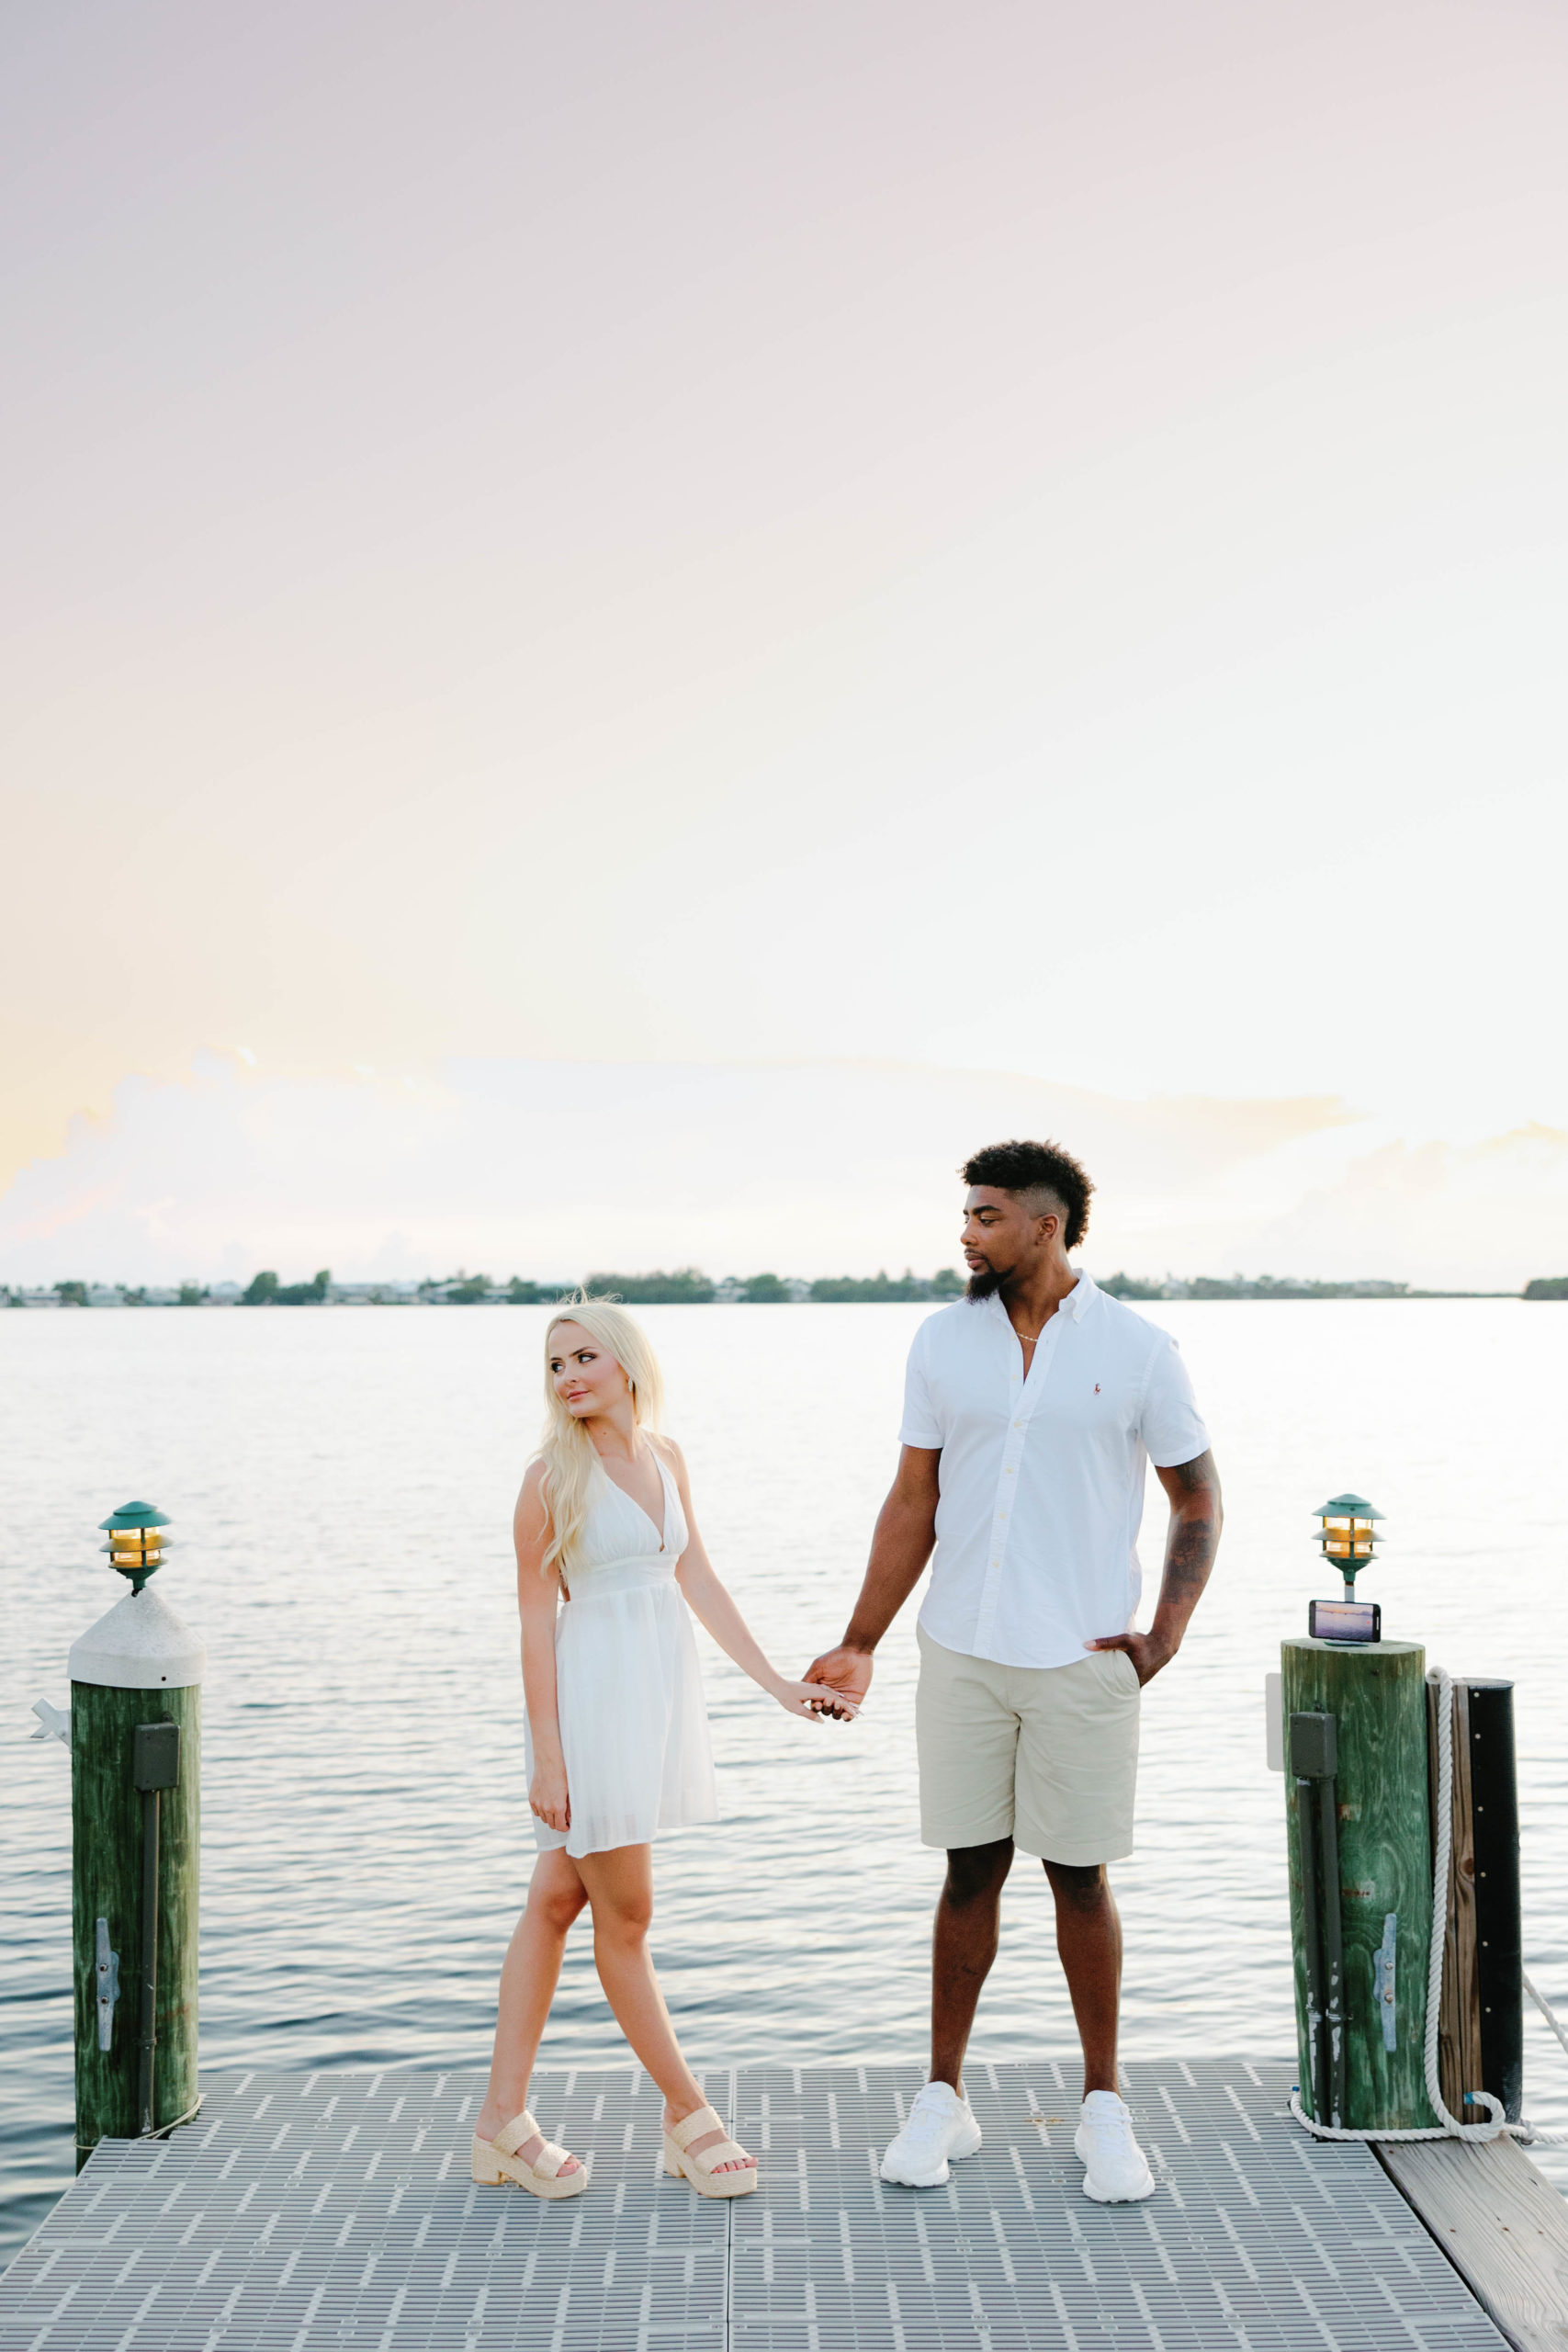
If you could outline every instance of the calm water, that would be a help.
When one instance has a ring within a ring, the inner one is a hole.
[[[57,1743],[28,1744],[34,1698],[65,1702],[67,1646],[122,1590],[97,1555],[96,1521],[129,1496],[149,1496],[174,1518],[178,1544],[158,1589],[209,1645],[204,1762],[203,2057],[209,2064],[472,2065],[487,2056],[495,1972],[530,1870],[509,1518],[536,1424],[541,1310],[326,1311],[0,1316],[6,1463],[0,1531],[7,1790],[0,1818],[5,2069],[0,2074],[0,2256],[14,2251],[68,2178],[71,2125],[69,1759]],[[1280,1782],[1265,1766],[1261,1679],[1323,1580],[1310,1544],[1312,1506],[1348,1485],[1388,1513],[1388,1561],[1370,1582],[1391,1633],[1421,1638],[1450,1669],[1517,1678],[1529,1965],[1548,1996],[1568,2010],[1568,1737],[1561,1695],[1568,1656],[1562,1433],[1568,1404],[1568,1310],[1501,1302],[1181,1304],[1155,1310],[1180,1338],[1214,1435],[1230,1513],[1221,1566],[1183,1654],[1146,1694],[1138,1855],[1115,1874],[1127,1928],[1127,2050],[1285,2052],[1292,2044]],[[914,1605],[884,1649],[872,1704],[855,1727],[795,1724],[703,1644],[726,1818],[661,1847],[657,1951],[672,2009],[698,2061],[910,2055],[923,2043],[929,1917],[941,1866],[918,1842],[911,1710]],[[923,1307],[650,1308],[708,1546],[771,1654],[796,1669],[840,1632],[894,1456],[903,1357]],[[1038,1866],[1019,1861],[976,2047],[995,2058],[1072,2041]],[[619,2054],[583,1937],[570,1957],[545,2058],[592,2063]],[[1527,2107],[1546,2122],[1568,2121],[1568,2063],[1527,2012]],[[1164,1499],[1151,1485],[1145,1568],[1158,1561]]]

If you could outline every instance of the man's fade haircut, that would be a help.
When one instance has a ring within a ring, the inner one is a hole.
[[[1013,1139],[986,1147],[967,1159],[960,1171],[966,1184],[989,1187],[1021,1195],[1043,1191],[1053,1194],[1066,1214],[1064,1247],[1069,1252],[1077,1249],[1087,1232],[1093,1182],[1079,1161],[1054,1142]]]

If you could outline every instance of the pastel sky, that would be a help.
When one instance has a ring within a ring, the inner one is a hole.
[[[0,752],[7,883],[0,934],[0,1280],[487,1266],[544,1274],[694,1258],[714,1272],[951,1261],[955,1160],[992,1135],[1046,1124],[1100,1160],[1094,1262],[1508,1283],[1568,1265],[1568,1083],[1560,920],[1568,763],[1568,17],[1534,0],[1148,0],[602,5],[592,9],[282,0],[258,10],[24,3],[0,18]]]

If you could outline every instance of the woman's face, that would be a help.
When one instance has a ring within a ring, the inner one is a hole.
[[[605,1413],[630,1396],[630,1386],[621,1363],[576,1322],[563,1320],[550,1332],[548,1367],[555,1392],[570,1414],[581,1419]]]

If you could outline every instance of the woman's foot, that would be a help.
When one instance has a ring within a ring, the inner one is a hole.
[[[677,2106],[665,2102],[663,2127],[666,2133],[671,2132],[677,2125],[697,2110],[705,2102],[698,2099]],[[721,2128],[705,2133],[688,2143],[686,2152],[696,2157],[728,2136]],[[713,2172],[721,2173],[756,2169],[756,2159],[749,2154],[742,2158],[728,2160],[712,2167]]]
[[[474,2125],[475,2137],[491,2143],[511,2118],[493,2098],[487,2098]],[[536,2132],[514,2152],[523,2162],[533,2165],[546,2143],[544,2134]],[[570,2154],[562,2170],[563,2177],[581,2169],[578,2158]],[[513,2113],[522,2113],[520,2105]]]

